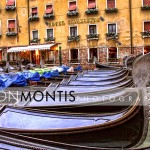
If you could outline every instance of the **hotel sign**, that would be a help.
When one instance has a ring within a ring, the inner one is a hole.
[[[68,24],[71,25],[76,24],[80,24],[93,23],[99,22],[100,19],[98,17],[96,18],[92,18],[82,19],[78,19],[68,20]]]
[[[68,20],[68,23],[69,25],[80,24],[92,23],[93,24],[98,22],[101,20],[97,17],[93,18],[95,17],[91,18],[83,19],[74,19]],[[62,26],[66,25],[65,21],[59,21],[55,22],[50,22],[49,25],[50,27],[57,26]]]

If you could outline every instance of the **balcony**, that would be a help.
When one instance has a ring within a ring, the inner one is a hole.
[[[114,40],[119,38],[118,33],[110,32],[111,33],[106,33],[106,38],[107,40],[111,39],[115,39]]]
[[[12,11],[10,10],[15,10],[16,8],[16,6],[14,5],[10,6],[6,6],[5,9],[9,11],[9,10]]]
[[[39,20],[39,16],[37,15],[32,15],[29,17],[29,21],[38,21]]]
[[[68,36],[68,40],[69,44],[71,42],[78,42],[80,40],[80,36],[79,35],[77,36]]]
[[[29,42],[34,44],[35,42],[35,44],[40,42],[40,39],[36,38],[31,40],[29,40],[31,41]]]
[[[79,14],[77,10],[73,11],[68,11],[67,16],[69,17],[74,16],[78,16],[78,14]]]
[[[142,36],[142,38],[150,38],[150,31],[143,31],[145,32],[141,32]]]
[[[55,40],[55,38],[53,37],[49,37],[44,39],[46,43],[47,42],[54,42]]]
[[[118,12],[118,9],[116,8],[106,8],[105,11],[107,13],[114,13]]]
[[[78,59],[71,59],[70,58],[69,63],[75,64],[79,64],[80,62],[80,60]]]
[[[87,38],[88,42],[90,40],[99,40],[99,34],[89,34],[88,36],[87,34]]]
[[[141,10],[150,10],[150,5],[143,5],[141,8]]]
[[[6,36],[16,36],[18,34],[14,31],[12,31],[10,32],[9,30],[7,33],[6,31]]]
[[[84,12],[88,15],[91,14],[98,14],[98,9],[94,8],[95,9],[88,9]]]
[[[44,14],[43,17],[45,19],[54,19],[55,15],[54,17],[54,14]]]

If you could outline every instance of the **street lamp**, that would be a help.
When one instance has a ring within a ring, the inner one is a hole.
[[[62,43],[58,43],[58,50],[59,56],[58,54],[59,60],[59,66],[62,66],[62,55],[61,48],[60,44]]]

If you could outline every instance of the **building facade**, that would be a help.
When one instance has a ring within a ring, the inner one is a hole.
[[[0,41],[0,60],[7,60],[7,50],[12,47],[19,47],[31,45],[38,45],[56,43],[60,43],[62,52],[62,63],[69,65],[76,65],[80,64],[85,68],[94,67],[93,60],[96,59],[102,63],[113,63],[117,64],[122,62],[123,57],[130,54],[136,55],[142,53],[146,53],[150,51],[150,0],[124,0],[123,2],[120,0],[86,0],[84,1],[78,0],[22,0],[2,0],[0,3],[0,30],[1,34]],[[20,52],[9,53],[9,60],[14,61],[21,58],[28,59],[35,63],[39,63],[41,58],[45,59],[46,63],[51,64],[59,64],[58,50],[56,45],[50,49],[41,51],[33,50],[35,51],[24,50]]]

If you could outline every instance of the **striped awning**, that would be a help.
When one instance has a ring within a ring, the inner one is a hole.
[[[39,50],[50,50],[51,47],[55,45],[56,44],[47,44],[43,45],[32,45],[24,47],[14,47],[7,50],[8,53],[13,52],[17,52],[26,51]]]

